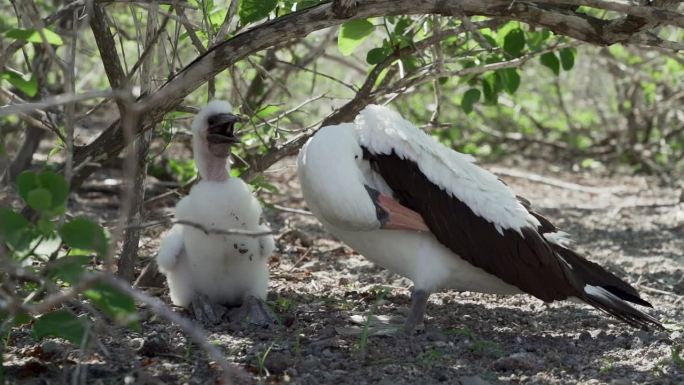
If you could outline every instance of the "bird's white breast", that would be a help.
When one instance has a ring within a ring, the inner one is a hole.
[[[268,281],[268,273],[265,259],[274,250],[274,241],[271,235],[259,237],[217,234],[205,234],[202,230],[185,224],[183,231],[185,250],[189,270],[195,288],[215,301],[232,302],[247,294],[265,298]],[[246,184],[238,178],[230,178],[225,182],[200,181],[189,194],[178,203],[176,216],[178,220],[193,222],[202,225],[205,229],[264,231],[269,229],[264,225],[260,225],[261,207]]]
[[[452,289],[460,291],[469,291],[494,294],[520,294],[520,290],[464,260],[443,245],[431,234],[401,230],[348,231],[323,222],[329,231],[368,259],[389,270],[412,280],[417,288],[433,291],[440,289]]]

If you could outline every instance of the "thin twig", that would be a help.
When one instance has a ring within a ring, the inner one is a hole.
[[[0,116],[13,115],[38,110],[45,110],[50,107],[72,103],[95,98],[101,98],[122,97],[126,95],[124,91],[104,90],[100,91],[90,91],[76,94],[72,93],[65,93],[45,98],[38,102],[31,102],[8,105],[0,107]]]
[[[234,235],[252,237],[258,237],[275,234],[275,232],[270,230],[268,231],[252,231],[240,229],[224,229],[208,228],[201,224],[195,222],[184,220],[173,220],[171,216],[168,217],[135,225],[130,225],[125,228],[130,229],[136,229],[134,228],[142,229],[162,225],[169,224],[173,225],[178,224],[192,227],[197,229],[208,235],[212,234],[225,235]]]
[[[554,178],[542,176],[537,174],[516,170],[497,167],[493,167],[489,169],[494,174],[507,176],[509,177],[526,179],[535,182],[572,191],[582,192],[592,194],[614,194],[620,191],[624,190],[624,188],[620,186],[604,187],[599,188],[581,185],[574,183],[568,182]]]

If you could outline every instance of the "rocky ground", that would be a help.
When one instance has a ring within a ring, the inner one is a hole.
[[[519,194],[529,198],[537,209],[573,235],[579,250],[636,286],[655,309],[649,312],[663,321],[668,330],[652,332],[634,330],[586,306],[569,303],[546,304],[529,296],[502,297],[469,293],[444,292],[430,296],[425,330],[413,336],[387,335],[395,321],[401,322],[409,303],[409,282],[374,265],[327,234],[313,216],[274,208],[265,210],[273,228],[278,231],[278,249],[270,261],[272,275],[269,300],[280,319],[280,325],[266,329],[234,330],[224,324],[208,330],[210,341],[222,350],[241,373],[235,383],[354,384],[621,384],[684,384],[684,209],[678,189],[659,187],[656,178],[611,176],[596,172],[551,172],[546,164],[499,164],[486,166],[501,171],[502,178]],[[110,326],[99,331],[99,342],[85,352],[61,340],[34,341],[27,329],[13,330],[4,358],[9,384],[81,383],[96,384],[221,384],[216,365],[177,328],[142,307],[142,330],[138,332]],[[265,177],[278,188],[278,193],[260,193],[264,201],[287,208],[304,209],[292,158],[272,168]],[[102,192],[80,192],[76,206],[100,219],[115,219],[113,198]],[[162,227],[146,229],[141,265],[155,254]],[[574,183],[555,187],[555,179],[536,180],[511,175],[530,171]],[[146,289],[169,303],[165,287]],[[171,201],[156,214],[168,212]]]

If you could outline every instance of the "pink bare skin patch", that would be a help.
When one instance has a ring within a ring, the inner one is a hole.
[[[394,229],[409,230],[423,232],[430,232],[430,231],[420,214],[402,205],[397,201],[390,197],[384,194],[378,194],[377,203],[388,213],[389,218],[382,227],[384,229]]]

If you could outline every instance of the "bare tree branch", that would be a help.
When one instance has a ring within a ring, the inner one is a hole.
[[[168,112],[173,110],[185,96],[234,63],[260,50],[283,43],[291,39],[299,38],[317,30],[337,25],[347,20],[338,16],[332,8],[332,3],[326,3],[283,16],[257,26],[213,47],[173,77],[157,91],[141,98],[140,104],[146,113],[139,132],[149,129]],[[605,45],[628,40],[633,35],[643,31],[639,28],[633,31],[604,30],[614,22],[581,13],[565,11],[552,11],[539,7],[535,3],[511,2],[507,0],[495,0],[486,2],[471,0],[457,1],[430,0],[419,2],[408,0],[367,0],[356,5],[354,18],[408,14],[439,14],[451,16],[470,15],[480,15],[519,20],[534,25],[546,27],[559,34],[596,44]],[[81,164],[86,158],[100,155],[106,159],[115,155],[126,145],[119,122],[115,122],[93,142],[76,152],[75,161]],[[81,179],[88,175],[93,169],[87,166],[82,168]],[[675,19],[667,19],[669,24],[678,23]]]

